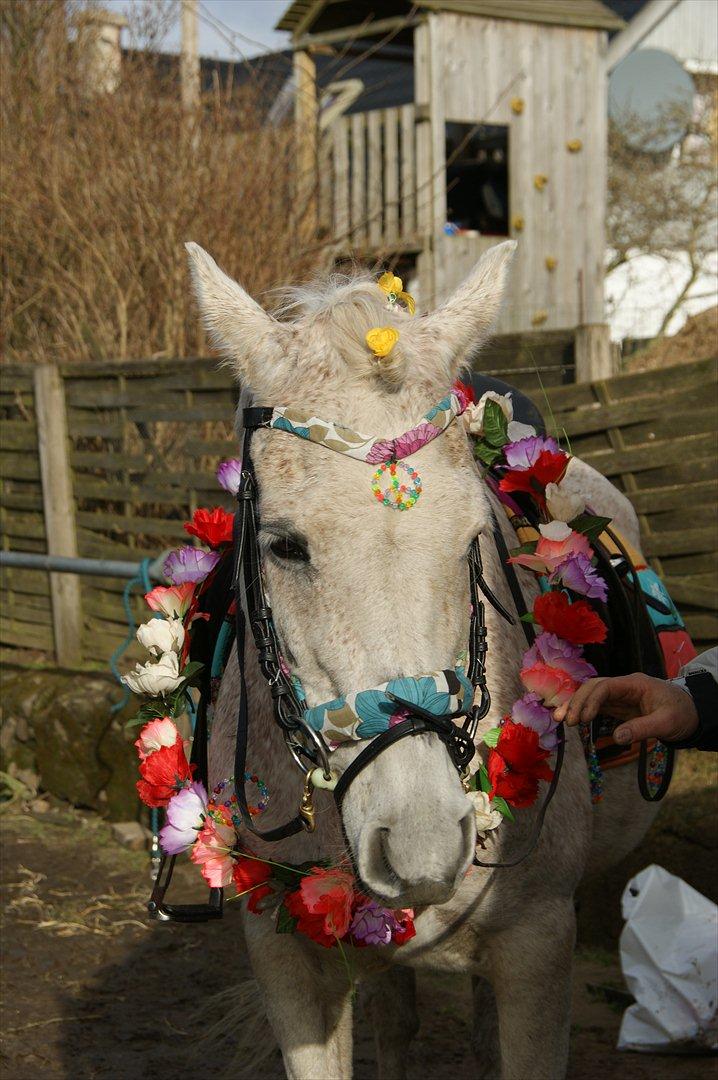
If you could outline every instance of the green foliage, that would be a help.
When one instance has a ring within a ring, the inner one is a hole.
[[[283,902],[277,911],[276,928],[277,934],[290,934],[294,932],[298,923],[298,919],[290,914]]]
[[[509,805],[503,797],[495,795],[491,801],[492,808],[500,812],[509,821],[513,822],[515,819],[511,809]]]
[[[502,448],[508,441],[507,429],[508,425],[507,419],[499,404],[487,398],[485,405],[483,428],[483,440],[490,446],[496,448]]]
[[[492,466],[494,463],[502,458],[502,450],[494,448],[481,441],[476,441],[474,448],[474,454],[475,458],[488,467]]]
[[[583,534],[591,541],[595,541],[611,522],[612,518],[602,517],[588,513],[584,513],[569,522],[570,527],[576,531]]]

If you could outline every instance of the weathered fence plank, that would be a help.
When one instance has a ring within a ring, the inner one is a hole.
[[[74,514],[74,495],[69,456],[69,445],[64,392],[60,373],[56,365],[37,365],[34,377],[35,410],[38,435],[38,446],[48,555],[78,556],[77,538]],[[55,656],[62,666],[72,666],[81,662],[82,614],[79,578],[74,575],[52,573],[50,579]]]

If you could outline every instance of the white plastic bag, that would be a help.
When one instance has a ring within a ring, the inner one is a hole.
[[[624,978],[636,1001],[624,1014],[618,1040],[618,1049],[629,1050],[686,1052],[718,1048],[718,1029],[716,1021],[716,1002],[718,991],[718,907],[680,879],[658,865],[650,865],[628,883],[622,897],[622,912],[626,922],[620,940],[620,957]]]

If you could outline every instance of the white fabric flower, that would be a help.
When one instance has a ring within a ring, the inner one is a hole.
[[[485,791],[470,791],[468,796],[474,807],[475,818],[477,830],[480,836],[498,827],[502,821],[502,816],[500,812],[492,808],[489,796]]]
[[[564,520],[553,520],[547,524],[539,524],[539,531],[544,538],[550,541],[561,542],[567,539],[573,531],[569,525]]]
[[[524,438],[535,437],[537,433],[535,427],[513,420],[508,423],[507,430],[507,436],[510,442],[517,442]]]
[[[559,483],[548,483],[545,490],[547,507],[553,518],[563,521],[571,521],[585,510],[586,504],[585,498],[581,491],[579,481],[571,477],[570,471],[567,472]]]
[[[154,697],[168,693],[177,688],[182,681],[179,671],[179,664],[177,655],[173,652],[164,654],[157,662],[149,662],[144,665],[137,664],[134,672],[124,675],[121,680],[135,693],[148,695]]]
[[[483,426],[486,402],[490,400],[498,404],[508,421],[513,421],[513,406],[510,394],[501,395],[493,391],[488,391],[483,394],[478,403],[468,405],[463,415],[466,428],[473,435],[480,436],[483,432]]]
[[[158,657],[165,653],[181,652],[185,636],[183,624],[181,620],[177,618],[165,619],[153,618],[138,628],[136,636],[139,643],[150,652],[153,656]]]
[[[144,725],[137,740],[133,743],[137,748],[140,760],[144,761],[149,755],[165,746],[173,746],[180,736],[177,728],[169,716],[150,721]]]

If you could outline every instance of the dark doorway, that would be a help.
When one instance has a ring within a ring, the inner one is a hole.
[[[484,235],[509,236],[508,160],[509,152],[507,126],[473,124],[448,122],[445,126],[447,173],[447,228],[462,231],[474,231]]]

